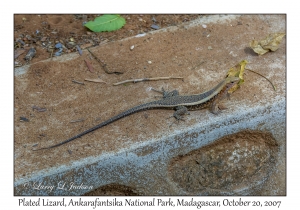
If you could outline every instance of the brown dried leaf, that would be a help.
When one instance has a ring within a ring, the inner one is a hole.
[[[250,46],[257,54],[262,55],[268,52],[269,51],[275,51],[278,49],[278,45],[279,45],[282,39],[285,35],[285,33],[272,33],[274,34],[270,34],[264,39],[260,41],[253,40],[250,42]]]
[[[18,49],[14,51],[14,59],[18,58],[21,54],[23,54],[26,50],[18,48]]]
[[[253,40],[250,42],[250,46],[254,51],[255,52],[260,55],[262,55],[268,52],[270,50],[267,50],[263,49],[261,45],[260,45],[258,41]]]
[[[86,43],[88,44],[84,44],[80,46],[82,48],[80,49],[85,49],[90,47],[94,44],[92,43]]]
[[[47,40],[47,37],[42,37],[41,41],[43,42]]]
[[[90,72],[91,71],[93,73],[94,73],[93,66],[86,60],[84,60]]]

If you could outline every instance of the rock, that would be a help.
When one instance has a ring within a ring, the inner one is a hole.
[[[151,27],[153,29],[158,30],[160,27],[158,25],[152,24]]]
[[[58,50],[55,54],[55,56],[60,56],[62,54],[63,50],[63,48],[60,48],[59,51]]]
[[[61,43],[57,43],[55,46],[55,48],[60,49],[58,48],[62,48],[62,44]]]

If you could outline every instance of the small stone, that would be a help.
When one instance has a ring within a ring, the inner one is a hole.
[[[29,120],[25,117],[20,117],[20,121],[23,122],[29,122]]]
[[[58,48],[62,48],[62,44],[61,43],[57,43],[55,46],[55,48],[60,49]]]
[[[133,50],[135,46],[133,44],[130,48],[130,50]]]
[[[141,37],[146,36],[146,33],[142,33],[135,36],[136,37]]]
[[[210,46],[208,46],[208,50],[212,50],[213,48]]]
[[[20,44],[25,45],[25,41],[24,43],[21,39],[17,39],[17,42],[22,43]]]
[[[153,29],[158,30],[160,27],[158,25],[152,24],[151,27]]]
[[[60,56],[62,54],[63,50],[63,48],[60,48],[59,51],[58,50],[55,54],[55,56]]]
[[[76,44],[73,42],[68,42],[67,44],[66,42],[66,47],[69,49],[75,47]]]
[[[30,48],[27,54],[24,59],[27,61],[30,61],[36,54],[36,49],[34,48]]]
[[[148,64],[152,64],[152,61],[148,61]]]
[[[202,26],[203,28],[207,28],[207,25],[203,24]]]

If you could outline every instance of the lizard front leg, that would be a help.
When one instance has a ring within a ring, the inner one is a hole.
[[[210,111],[214,114],[218,114],[222,109],[226,109],[226,107],[218,103],[222,100],[227,97],[229,100],[230,98],[230,93],[227,92],[240,80],[236,80],[226,84],[222,90],[219,93],[213,100],[210,107]]]
[[[218,114],[222,111],[220,110],[227,109],[226,107],[221,104],[212,103],[215,104],[211,106],[210,110],[212,113],[217,115]]]
[[[214,114],[218,114],[222,111],[221,110],[227,109],[227,107],[226,107],[222,104],[220,103],[222,99],[223,100],[226,96],[228,100],[230,99],[230,95],[231,94],[227,93],[223,95],[215,98],[212,103],[210,107],[210,111]]]

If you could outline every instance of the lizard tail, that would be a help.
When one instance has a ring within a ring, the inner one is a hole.
[[[140,105],[132,108],[117,115],[99,124],[72,137],[66,140],[54,145],[37,149],[31,149],[34,151],[42,150],[57,147],[72,141],[85,135],[96,130],[109,124],[127,116],[142,110],[150,109],[159,106],[156,101],[152,102],[151,102],[143,104]]]

